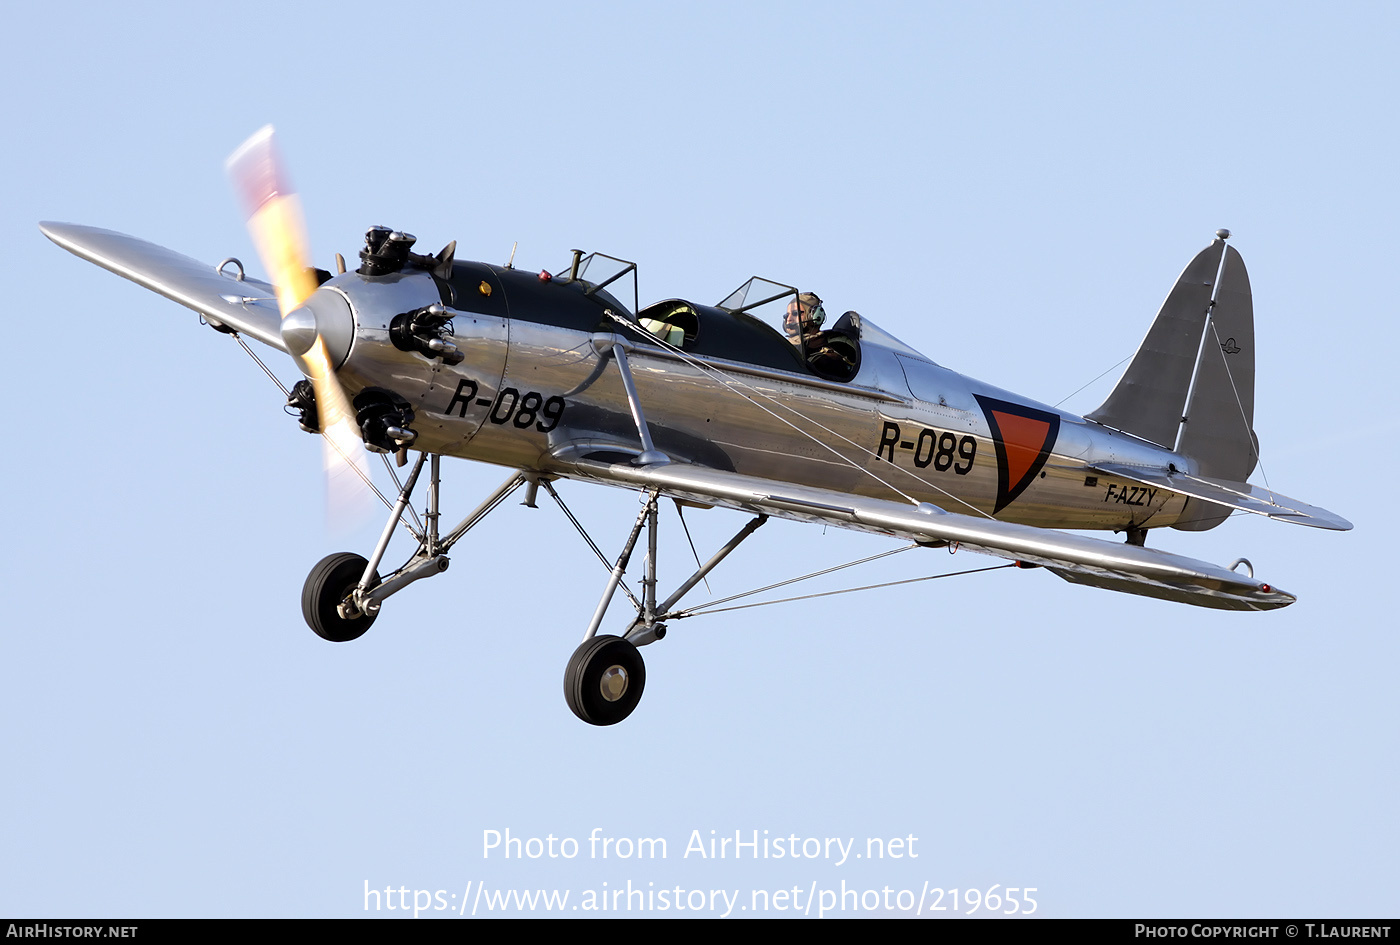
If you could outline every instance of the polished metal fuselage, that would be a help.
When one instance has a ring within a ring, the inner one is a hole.
[[[642,446],[611,346],[625,346],[639,397],[655,446],[674,462],[692,462],[745,475],[884,499],[932,503],[950,512],[993,515],[1002,520],[1053,528],[1121,529],[1168,526],[1183,516],[1185,497],[1103,475],[1092,468],[1098,462],[1195,471],[1192,461],[1160,447],[953,372],[909,351],[863,340],[859,373],[847,384],[792,372],[670,351],[619,325],[616,332],[581,331],[500,314],[454,311],[453,340],[467,358],[456,367],[392,345],[388,327],[393,315],[440,301],[439,288],[426,272],[407,272],[387,280],[345,273],[318,291],[344,296],[355,318],[354,338],[338,375],[352,396],[365,387],[387,388],[406,399],[415,411],[416,449],[564,477],[576,461],[602,456],[624,461]],[[1041,456],[990,420],[988,403],[1019,405],[1033,415],[1058,418]],[[1007,471],[1028,473],[1008,502]]]

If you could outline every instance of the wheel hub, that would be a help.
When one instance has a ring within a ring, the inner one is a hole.
[[[628,687],[628,676],[626,671],[622,666],[614,664],[606,669],[602,674],[600,680],[600,691],[603,698],[609,702],[616,702],[624,696]]]

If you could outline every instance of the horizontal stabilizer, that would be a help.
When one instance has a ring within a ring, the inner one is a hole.
[[[1099,463],[1086,467],[1098,472],[1146,484],[1228,508],[1249,512],[1282,521],[1339,531],[1351,530],[1353,524],[1330,511],[1306,504],[1253,484],[1193,475],[1159,468],[1149,468],[1110,463]]]
[[[773,481],[712,468],[675,463],[645,466],[581,459],[565,475],[629,488],[656,489],[664,495],[688,501],[904,538],[926,544],[946,545],[1044,567],[1078,582],[1140,595],[1168,599],[1216,609],[1267,610],[1287,606],[1295,597],[1249,576],[1205,562],[1155,549],[946,511],[927,504],[922,506]]]
[[[40,224],[41,231],[59,246],[112,272],[196,311],[212,322],[233,329],[279,350],[285,350],[280,331],[281,319],[273,287],[268,283],[248,278],[240,280],[218,273],[214,267],[143,240],[105,229],[65,223],[45,222]]]

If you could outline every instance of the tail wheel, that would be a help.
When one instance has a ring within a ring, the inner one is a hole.
[[[354,618],[345,618],[338,609],[358,584],[369,562],[358,554],[344,552],[326,556],[313,567],[306,580],[302,596],[303,615],[309,627],[320,637],[331,642],[347,642],[358,638],[370,628],[377,615],[360,615]],[[380,579],[377,571],[373,576],[372,585],[377,585]]]
[[[616,724],[629,716],[640,700],[645,684],[645,670],[644,663],[636,647],[623,638],[609,635],[599,635],[585,641],[576,649],[567,666],[564,681],[565,698],[570,709],[583,721],[600,726]]]

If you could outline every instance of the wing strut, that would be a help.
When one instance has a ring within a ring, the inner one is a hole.
[[[642,443],[643,451],[634,461],[636,465],[643,466],[669,463],[671,459],[654,447],[633,378],[624,345],[618,340],[612,344],[611,352],[618,366],[626,395]],[[589,638],[593,635],[590,631]]]

